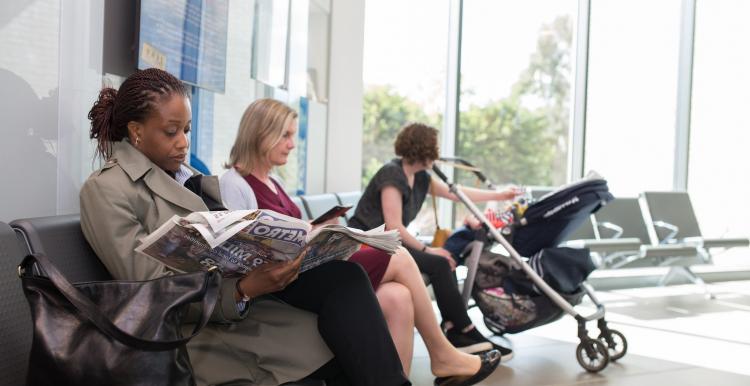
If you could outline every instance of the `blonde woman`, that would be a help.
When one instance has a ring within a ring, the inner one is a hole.
[[[373,248],[367,248],[354,254],[350,260],[360,265],[367,271],[386,320],[404,369],[408,375],[413,352],[413,330],[415,326],[424,340],[431,358],[431,369],[436,378],[435,385],[472,385],[487,377],[497,366],[500,361],[500,354],[495,349],[479,355],[472,355],[461,352],[451,345],[442,333],[432,310],[432,305],[418,269],[410,255],[403,248],[391,256]],[[283,103],[270,99],[261,99],[252,103],[244,113],[227,166],[228,170],[220,180],[223,201],[229,209],[244,209],[265,208],[299,218],[302,214],[285,192],[280,182],[272,176],[273,168],[286,164],[289,155],[295,146],[294,140],[297,130],[297,113]]]

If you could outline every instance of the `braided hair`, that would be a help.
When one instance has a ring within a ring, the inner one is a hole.
[[[145,70],[140,70],[129,76],[120,86],[119,91],[108,87],[103,88],[100,92],[98,98],[88,114],[88,118],[91,122],[90,138],[97,140],[97,155],[106,160],[111,156],[112,144],[119,141],[128,136],[128,123],[133,121],[142,123],[156,108],[158,102],[173,95],[187,96],[187,89],[181,81],[167,72],[156,68],[150,68]]]

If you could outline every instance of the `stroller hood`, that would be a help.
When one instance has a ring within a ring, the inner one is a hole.
[[[523,256],[530,256],[545,248],[554,247],[563,241],[596,211],[614,198],[608,189],[607,182],[602,179],[587,179],[560,189],[543,197],[529,206],[521,219],[517,220],[513,227],[512,246]]]
[[[553,217],[558,218],[567,218],[580,216],[582,208],[594,205],[590,211],[586,215],[596,212],[601,206],[611,201],[614,197],[609,192],[606,180],[600,179],[587,180],[578,184],[572,185],[567,188],[555,191],[545,196],[530,205],[524,214],[522,221],[528,224],[540,221],[544,221]]]

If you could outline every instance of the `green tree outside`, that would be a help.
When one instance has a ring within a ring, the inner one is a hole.
[[[551,23],[542,26],[537,43],[536,51],[531,55],[528,66],[519,76],[508,97],[479,106],[473,105],[460,112],[458,135],[456,147],[458,155],[471,161],[481,168],[489,178],[498,183],[510,182],[514,184],[556,186],[566,182],[568,141],[572,30],[572,21],[567,17],[559,17]],[[465,173],[460,173],[459,182],[470,183],[473,178]],[[472,90],[462,90],[466,93]]]
[[[462,106],[459,116],[456,154],[479,166],[491,180],[498,183],[508,182],[525,185],[558,185],[565,182],[567,166],[572,33],[572,21],[567,17],[560,17],[541,27],[536,50],[530,58],[528,67],[520,74],[508,97],[480,105]],[[363,187],[384,162],[393,157],[393,141],[400,127],[411,121],[425,122],[439,129],[442,125],[442,116],[437,114],[428,116],[419,104],[399,94],[390,86],[377,86],[366,89],[364,98]],[[458,181],[465,184],[473,184],[475,179],[467,173],[456,173]],[[461,93],[472,93],[469,88]]]
[[[438,128],[442,127],[442,115],[438,114],[432,115],[427,115],[419,104],[399,94],[391,86],[375,86],[367,89],[364,94],[363,113],[364,120],[363,141],[363,171],[362,186],[364,187],[383,164],[394,157],[393,143],[400,128],[408,122],[422,122]]]

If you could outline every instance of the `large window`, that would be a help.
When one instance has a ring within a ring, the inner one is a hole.
[[[442,125],[442,115],[445,104],[445,87],[448,40],[448,22],[449,0],[417,0],[413,1],[379,0],[366,2],[366,10],[363,78],[364,82],[363,181],[363,187],[384,162],[394,157],[393,140],[400,127],[407,122],[414,121],[425,122],[439,129]]]
[[[437,5],[429,1],[398,3],[391,1],[366,2],[363,184],[392,155],[392,141],[399,127],[407,121],[424,121],[442,129],[442,111],[457,112],[455,139],[447,139],[457,155],[477,165],[495,184],[542,185],[558,186],[576,178],[582,160],[584,174],[592,169],[606,178],[615,197],[633,197],[644,191],[688,188],[705,236],[746,236],[750,231],[750,204],[736,197],[750,196],[750,159],[746,156],[750,143],[750,119],[743,113],[750,98],[750,50],[742,37],[749,36],[750,3],[740,0],[694,1],[674,0],[506,1],[484,0],[441,0]],[[461,3],[461,29],[448,31],[449,8]],[[737,259],[727,253],[718,259],[720,264],[745,264],[747,250],[741,250]],[[458,99],[445,98],[454,91],[450,73],[458,62]],[[458,183],[475,185],[474,175],[454,169]],[[456,205],[453,219],[459,223],[467,212],[462,205]],[[448,42],[457,36],[459,42],[448,58]],[[575,60],[585,59],[586,67],[577,73]],[[447,122],[448,135],[452,135],[453,122]],[[572,111],[580,112],[573,123]],[[695,24],[690,17],[695,6]],[[688,91],[693,96],[688,107]]]
[[[746,113],[750,99],[750,51],[746,37],[750,35],[750,27],[746,22],[750,15],[750,3],[740,0],[723,0],[719,1],[701,1],[697,2],[694,60],[689,172],[688,177],[688,188],[704,235],[717,237],[722,235],[747,237],[750,233],[750,205],[746,198],[750,196],[750,129],[750,116]],[[738,259],[722,255],[716,259],[719,264],[747,264],[747,249],[732,251]]]
[[[468,0],[464,2],[463,17],[461,63],[460,114],[458,129],[457,154],[479,165],[491,179],[501,183],[511,182],[518,184],[555,185],[564,183],[566,179],[567,142],[571,101],[572,43],[577,1],[500,2],[492,0]]]
[[[310,100],[323,103],[326,103],[328,98],[328,69],[330,29],[330,16],[331,0],[312,0],[309,4],[309,20],[307,53],[307,96]]]
[[[303,114],[301,99],[306,93],[305,87],[308,35],[308,14],[299,9],[309,10],[306,4],[284,0],[257,0],[229,2],[228,23],[226,89],[224,93],[210,93],[200,90],[201,98],[193,100],[195,110],[199,110],[198,129],[198,155],[214,175],[223,173],[243,114],[248,105],[258,98],[273,98],[288,104],[302,115],[300,121],[309,122],[311,116]],[[296,150],[291,153],[287,164],[275,171],[284,181],[284,186],[291,194],[305,188],[305,157],[308,152],[305,137],[300,129]],[[305,133],[311,132],[311,124],[307,125]]]
[[[676,111],[681,0],[649,1],[645,0],[608,1],[594,0],[591,5],[586,134],[584,160],[585,170],[594,169],[605,177],[615,195],[634,196],[645,190],[671,190],[673,185]]]
[[[255,5],[253,25],[253,34],[252,77],[274,87],[287,87],[285,76],[287,68],[287,45],[289,30],[289,11],[290,5],[289,0],[256,0]]]
[[[525,185],[558,185],[566,182],[569,125],[570,121],[573,46],[574,30],[577,6],[577,1],[523,1],[465,0],[463,7],[459,117],[456,147],[457,155],[479,166],[492,181],[500,184],[511,183]],[[473,176],[459,173],[457,179],[466,184],[472,184]],[[458,206],[456,220],[463,220],[464,207]]]

